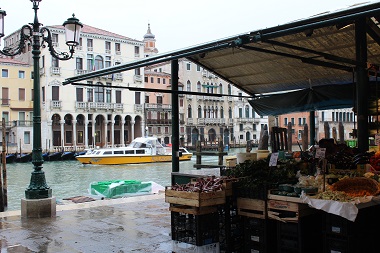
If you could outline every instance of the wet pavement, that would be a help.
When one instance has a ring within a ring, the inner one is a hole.
[[[57,205],[57,214],[55,218],[22,219],[19,211],[12,211],[0,213],[0,233],[1,253],[58,252],[80,253],[95,252],[114,252],[118,253],[137,252],[144,252],[165,253],[172,252],[172,242],[170,234],[171,229],[169,204],[165,202],[165,193],[109,200],[104,200],[75,204]]]

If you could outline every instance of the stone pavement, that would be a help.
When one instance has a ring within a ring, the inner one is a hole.
[[[77,204],[57,205],[57,215],[53,218],[29,219],[22,219],[19,211],[12,211],[0,213],[0,237],[1,253],[58,252],[78,253],[97,252],[105,253],[109,252],[124,253],[130,252],[135,253],[145,252],[164,253],[172,252],[172,242],[170,234],[171,226],[169,204],[164,202],[165,193],[107,200],[100,200]]]

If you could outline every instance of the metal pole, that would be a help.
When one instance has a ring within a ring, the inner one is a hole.
[[[4,211],[6,210],[8,205],[7,200],[7,182],[6,163],[6,129],[5,120],[6,119],[2,118],[2,196],[2,200]]]
[[[356,87],[357,99],[357,132],[358,146],[359,152],[365,152],[369,150],[368,127],[368,107],[369,87],[369,83],[366,69],[367,55],[366,23],[366,18],[362,18],[355,21],[355,38],[356,48],[357,74],[357,83]]]
[[[316,144],[315,141],[316,137],[315,132],[316,134],[315,127],[315,111],[310,111],[310,123],[309,121],[310,129],[310,136],[309,145],[311,146],[315,144]]]
[[[34,66],[33,71],[33,86],[34,90],[33,113],[33,141],[32,162],[34,166],[34,170],[31,176],[30,184],[25,191],[25,195],[26,199],[39,199],[48,198],[52,197],[52,191],[46,183],[45,175],[42,169],[43,159],[42,155],[41,140],[41,119],[40,96],[40,86],[39,63],[41,51],[40,50],[40,24],[38,20],[37,14],[38,6],[38,2],[33,2],[33,8],[35,13],[33,25],[33,42],[32,46],[33,62]]]
[[[171,87],[173,92],[171,97],[172,105],[172,172],[179,172],[179,114],[178,91],[178,60],[176,59],[171,61],[171,77],[172,83]]]

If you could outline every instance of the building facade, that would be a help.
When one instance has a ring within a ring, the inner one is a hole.
[[[143,135],[144,119],[143,102],[141,92],[132,92],[124,87],[144,87],[143,68],[87,80],[84,84],[62,86],[62,82],[68,77],[77,75],[144,58],[144,43],[140,41],[86,25],[83,26],[80,43],[77,47],[73,59],[66,61],[60,61],[51,56],[47,48],[42,48],[40,64],[42,139],[46,141],[42,143],[43,149],[50,149],[54,147],[72,147],[70,148],[121,145],[125,145],[135,138]],[[49,26],[52,36],[53,43],[57,51],[65,51],[66,47],[64,35],[64,28],[60,26]],[[27,48],[23,54],[19,56],[18,60],[31,63],[31,49]],[[18,31],[5,38],[5,46],[11,46],[16,42]]]
[[[0,79],[1,85],[1,115],[5,122],[5,129],[1,126],[1,135],[5,131],[5,137],[7,152],[12,153],[17,152],[32,151],[32,140],[33,96],[33,81],[31,77],[33,69],[29,64],[10,58],[0,58],[0,63],[1,75]]]

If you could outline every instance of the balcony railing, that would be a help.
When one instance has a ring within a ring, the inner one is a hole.
[[[105,49],[105,53],[107,54],[111,54],[111,50],[109,49]]]
[[[51,107],[50,105],[51,109],[60,109],[62,106],[62,101],[51,101]]]
[[[143,80],[142,75],[134,75],[134,81],[137,82],[142,82]]]
[[[172,108],[173,107],[169,104],[160,104],[146,103],[145,105],[145,109],[162,109],[171,110]]]
[[[85,74],[89,71],[81,69],[76,69],[75,71],[75,75],[80,75]]]
[[[123,104],[121,103],[113,103],[95,102],[76,102],[76,109],[87,110],[123,110]]]
[[[135,107],[135,111],[142,111],[143,109],[143,105],[141,104],[135,104],[134,107]]]
[[[192,125],[194,123],[194,119],[193,118],[189,118],[188,117],[187,122],[188,125]]]
[[[16,120],[12,122],[13,127],[32,127],[33,125],[33,121],[17,120]]]
[[[115,74],[114,75],[115,79],[118,80],[123,80],[123,74],[121,73],[117,73]]]
[[[9,106],[10,104],[10,99],[8,99],[2,98],[1,101],[1,105],[4,106]]]
[[[61,68],[59,67],[51,67],[50,70],[51,75],[60,75],[61,73],[60,69],[61,71]]]

